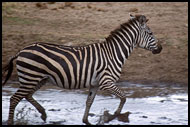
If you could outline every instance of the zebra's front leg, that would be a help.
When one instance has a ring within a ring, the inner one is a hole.
[[[119,105],[117,109],[114,114],[115,115],[121,114],[120,113],[126,101],[126,96],[124,92],[118,87],[113,83],[108,83],[104,85],[102,85],[100,86],[100,90],[104,90],[109,92],[110,93],[115,95],[117,97],[121,99],[119,100],[121,100]]]
[[[114,114],[116,115],[120,114],[121,111],[126,101],[126,97],[122,98],[119,99],[121,100],[118,108],[115,112]]]
[[[86,107],[85,112],[83,118],[83,123],[88,124],[86,125],[90,125],[89,120],[88,122],[88,117],[90,109],[91,106],[93,102],[98,89],[98,86],[90,86],[89,92],[86,103]]]

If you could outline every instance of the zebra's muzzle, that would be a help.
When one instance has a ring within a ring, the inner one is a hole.
[[[162,48],[163,47],[159,44],[158,43],[158,48],[157,49],[152,51],[153,54],[159,54],[161,52]]]

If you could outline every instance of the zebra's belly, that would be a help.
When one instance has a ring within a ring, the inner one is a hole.
[[[95,76],[87,78],[88,77],[79,76],[80,78],[75,77],[73,78],[68,79],[68,76],[66,75],[62,75],[61,77],[55,73],[46,73],[42,71],[43,70],[41,66],[41,71],[39,69],[38,71],[36,70],[35,72],[34,68],[30,67],[26,68],[25,66],[20,66],[22,65],[17,64],[17,71],[20,83],[23,85],[37,85],[44,77],[48,77],[49,78],[48,83],[49,81],[49,84],[55,85],[62,88],[69,89],[76,89],[87,88],[91,85],[95,84],[97,82],[95,78],[94,78]],[[65,83],[65,78],[67,78],[67,83]],[[38,66],[39,67],[40,69],[40,66]],[[46,70],[47,72],[47,69]]]
[[[91,77],[84,77],[83,79],[81,78],[74,78],[70,79],[70,83],[66,84],[62,83],[57,84],[57,86],[67,89],[77,89],[88,88],[92,85],[97,85],[98,83],[96,82],[98,82],[95,76],[94,75]],[[52,78],[51,78],[52,80],[54,79]]]

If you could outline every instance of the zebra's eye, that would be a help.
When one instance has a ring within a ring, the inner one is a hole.
[[[151,32],[149,32],[149,35],[153,35],[153,33]]]

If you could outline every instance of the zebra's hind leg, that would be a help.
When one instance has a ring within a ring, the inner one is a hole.
[[[14,95],[12,95],[11,99],[10,97],[10,102],[9,115],[7,124],[10,125],[11,125],[15,122],[13,122],[14,116],[14,112],[16,107],[20,101],[24,98],[26,98],[30,103],[34,104],[34,107],[37,107],[37,104],[35,104],[35,102],[38,103],[33,99],[33,102],[31,98],[34,92],[39,89],[42,85],[46,83],[47,79],[48,78],[44,78],[37,84],[36,84],[37,85],[33,87],[35,88],[30,88],[28,87],[29,83],[28,85],[24,85],[20,86],[20,87]],[[46,114],[42,110],[44,108],[39,108],[40,106],[36,109],[40,109],[40,110],[42,113],[42,119],[46,119]],[[34,85],[34,84],[31,84],[31,86]]]
[[[93,102],[98,89],[98,86],[91,86],[89,90],[89,92],[86,103],[86,107],[85,112],[83,118],[83,123],[88,124],[86,125],[90,125],[89,120],[88,122],[88,117],[90,109],[91,106]]]
[[[38,111],[40,114],[41,112],[41,117],[44,122],[46,121],[47,116],[44,108],[31,96],[33,95],[30,95],[26,97],[26,100],[30,102]]]
[[[112,83],[108,83],[104,85],[102,85],[100,86],[100,90],[104,90],[109,92],[109,93],[113,94],[117,97],[120,98],[120,103],[117,109],[114,114],[116,115],[120,114],[121,111],[126,101],[126,96],[122,90],[118,87]]]
[[[34,91],[31,91],[29,95],[25,97],[27,101],[31,103],[38,111],[40,114],[41,112],[41,117],[44,122],[46,122],[47,115],[46,114],[45,110],[32,96],[34,93],[36,91],[47,82],[49,78],[48,77],[44,77],[40,82],[39,80],[39,84],[35,87],[36,88],[32,90]]]
[[[15,109],[18,104],[25,96],[25,94],[20,93],[19,89],[10,99],[10,100],[9,115],[7,124],[10,125],[12,125],[13,124],[14,114]]]

